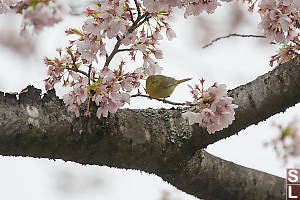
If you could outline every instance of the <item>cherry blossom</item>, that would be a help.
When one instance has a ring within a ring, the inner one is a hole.
[[[91,63],[95,60],[97,63],[97,53],[100,49],[101,46],[99,41],[98,41],[94,39],[89,38],[89,36],[85,34],[82,38],[83,39],[79,40],[76,44],[77,44],[78,51],[81,52],[81,56],[87,63]],[[101,51],[106,52],[105,48]]]
[[[170,28],[167,28],[166,33],[166,35],[169,41],[170,41],[174,38],[176,37],[176,33]]]
[[[181,0],[146,0],[142,2],[145,7],[150,12],[156,12],[165,11],[169,12],[170,11],[172,7],[182,7],[183,3]]]
[[[14,5],[19,1],[17,0],[0,0],[0,14],[6,13],[10,11],[11,10],[10,7]]]
[[[228,127],[232,122],[235,118],[234,116],[235,114],[234,109],[239,106],[232,104],[233,98],[227,96],[226,87],[224,84],[215,84],[206,91],[199,90],[199,86],[196,85],[195,87],[189,86],[191,89],[191,93],[194,99],[194,104],[196,104],[196,108],[193,108],[192,111],[188,111],[182,114],[184,118],[188,119],[190,125],[197,123],[201,126],[207,128],[208,133],[211,134]],[[199,97],[200,93],[203,95]]]
[[[274,125],[279,131],[279,135],[270,142],[265,143],[265,146],[272,146],[274,149],[278,157],[282,159],[285,163],[287,162],[289,158],[294,157],[299,157],[300,155],[300,134],[299,130],[300,130],[299,124],[299,120],[296,118],[290,122],[285,126],[281,125],[282,124],[273,123],[273,127]]]
[[[42,2],[37,1],[33,3],[32,2],[28,0],[24,2],[27,3],[28,7],[22,11],[18,12],[23,12],[23,23],[22,21],[23,31],[25,31],[28,25],[29,26],[33,26],[34,30],[34,32],[39,33],[44,27],[51,26],[58,23],[63,20],[63,16],[68,13],[70,9],[67,5],[63,3],[58,0],[51,0],[43,2],[41,1]],[[24,5],[20,4],[19,9],[22,10],[24,7]]]
[[[297,47],[297,45],[290,43],[292,44],[284,45],[279,49],[278,53],[272,56],[270,62],[270,66],[273,66],[275,61],[276,63],[277,61],[277,65],[284,63],[290,60],[296,56],[297,56],[299,51],[299,47]]]
[[[270,42],[274,41],[280,43],[287,44],[291,40],[297,35],[297,27],[300,20],[299,10],[299,6],[295,3],[299,0],[290,0],[286,1],[278,0],[261,0],[259,4],[259,12],[261,17],[261,21],[260,26],[264,31],[265,35]]]
[[[218,0],[192,0],[194,1],[186,0],[182,1],[187,4],[186,9],[184,15],[185,19],[186,18],[191,15],[197,16],[201,14],[204,10],[205,11],[209,14],[215,13],[214,12],[217,7],[218,6],[222,5],[216,1]]]

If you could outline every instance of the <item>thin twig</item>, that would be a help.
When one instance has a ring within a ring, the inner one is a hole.
[[[141,16],[137,18],[137,19],[128,30],[128,34],[131,33],[143,23],[146,21],[149,14],[147,11],[146,13],[145,13]],[[118,35],[117,37],[117,43],[116,43],[114,48],[111,53],[106,59],[106,61],[104,65],[104,66],[108,66],[115,54],[117,54],[119,51],[118,50],[121,44],[121,40],[122,41]],[[125,35],[122,37],[125,38]]]
[[[91,63],[88,67],[89,67],[88,74],[88,83],[90,86],[90,77],[92,65]]]
[[[121,40],[118,40],[117,43],[116,43],[114,48],[111,53],[107,58],[105,63],[104,66],[108,66],[113,57],[117,52],[118,54],[118,48],[119,48],[121,44]]]
[[[134,20],[132,11],[129,9],[128,10],[130,14],[131,21],[134,23]]]
[[[145,12],[143,15],[139,16],[133,25],[128,29],[128,33],[131,33],[143,23],[147,20],[148,15],[150,14],[149,12]],[[144,18],[144,19],[142,22],[141,20]]]
[[[249,34],[249,35],[240,34],[232,33],[233,34],[228,34],[230,35],[220,37],[213,40],[208,44],[205,45],[201,48],[206,48],[210,46],[215,42],[222,39],[232,37],[236,36],[234,37],[246,37],[251,38],[249,37],[260,38],[266,38],[265,36],[257,35],[253,35]]]
[[[167,103],[172,105],[187,106],[187,104],[185,103],[179,103],[170,101],[165,99],[153,98],[147,95],[137,94],[133,95],[130,96],[132,97],[143,97],[151,99],[156,99],[154,100],[160,101],[164,103]],[[193,106],[192,103],[191,106]]]
[[[88,77],[88,74],[85,72],[76,68],[65,67],[65,69],[66,69],[76,72],[80,73]]]
[[[148,16],[148,15],[142,20],[144,21],[139,22],[136,27],[137,28],[141,25],[146,21],[149,19]]]
[[[134,0],[137,10],[138,14],[138,17],[142,16],[141,15],[140,7],[139,6],[137,0]]]
[[[300,46],[300,43],[294,40],[291,41],[293,42],[298,46]]]
[[[136,49],[130,48],[127,49],[120,49],[116,50],[119,52],[128,51],[132,51]]]

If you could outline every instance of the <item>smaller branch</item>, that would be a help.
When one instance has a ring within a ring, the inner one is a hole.
[[[121,40],[119,38],[117,42],[118,43],[116,43],[114,48],[111,53],[107,58],[105,63],[104,66],[108,66],[114,55],[118,53],[118,48],[119,48],[121,44]]]
[[[88,77],[90,76],[85,72],[81,70],[78,69],[76,65],[76,61],[73,56],[74,55],[71,55],[73,67],[72,68],[66,67],[66,69],[81,73],[82,74]]]
[[[137,18],[137,19],[128,30],[128,33],[131,33],[142,24],[148,19],[148,15],[151,14],[147,12],[145,13],[141,16]],[[106,57],[106,61],[104,65],[104,66],[108,66],[115,54],[117,54],[119,52],[118,49],[120,47],[122,39],[121,41],[121,39],[118,35],[116,38],[117,38],[117,43],[116,43],[114,48],[109,56]],[[125,38],[125,35],[122,37]]]
[[[88,67],[89,67],[88,74],[88,84],[90,84],[90,77],[92,65],[91,63]]]
[[[137,19],[133,25],[128,29],[128,33],[131,33],[143,23],[148,19],[148,15],[150,14],[149,12],[145,12],[144,14],[137,18]],[[142,22],[141,20],[144,18],[144,19]]]
[[[132,48],[128,48],[130,49],[118,49],[117,52],[130,51],[136,50]]]
[[[135,21],[134,20],[132,11],[129,9],[128,10],[130,14],[131,21],[134,23]]]
[[[296,44],[296,45],[300,47],[300,43],[294,40],[291,41]]]
[[[80,73],[88,77],[90,76],[85,72],[76,68],[65,67],[65,69],[72,70],[72,71]]]
[[[147,12],[147,15],[145,15],[145,18],[143,19],[144,20],[138,23],[136,26],[133,30],[134,30],[137,28],[150,18],[148,17],[149,13]],[[146,14],[146,13],[145,14]]]
[[[232,33],[233,34],[228,34],[230,35],[220,37],[213,40],[208,44],[205,45],[201,48],[206,48],[210,46],[215,42],[222,39],[232,37],[246,37],[251,38],[249,37],[258,38],[266,38],[265,36],[257,35],[247,35]]]
[[[140,94],[134,94],[136,95],[131,95],[131,97],[143,97],[151,99],[156,99],[154,100],[160,101],[164,103],[167,103],[173,105],[184,106],[188,106],[184,103],[179,103],[170,101],[165,99],[153,98],[149,96]]]
[[[137,10],[138,14],[138,17],[142,16],[141,15],[140,7],[139,6],[137,0],[134,0]]]

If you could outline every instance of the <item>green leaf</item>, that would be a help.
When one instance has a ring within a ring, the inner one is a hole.
[[[70,48],[67,48],[67,52],[71,57],[73,61],[74,57],[74,56]]]
[[[81,31],[77,29],[73,28],[70,29],[76,34],[80,36],[82,36],[83,35]]]
[[[119,66],[119,70],[122,74],[123,68],[123,64],[120,64]]]
[[[76,66],[78,70],[82,64],[82,62],[78,62],[80,63],[76,63]]]
[[[293,135],[293,131],[292,127],[288,127],[290,126],[286,127],[286,128],[282,130],[282,135],[286,136],[290,136]]]
[[[101,8],[102,5],[100,1],[98,0],[97,0],[95,4],[99,7]]]
[[[32,6],[35,10],[37,5],[40,1],[41,0],[39,0],[31,0],[29,4],[29,6]]]

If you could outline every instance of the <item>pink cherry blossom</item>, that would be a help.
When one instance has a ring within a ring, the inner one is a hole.
[[[153,36],[154,40],[162,40],[163,38],[162,34],[157,30],[153,33]]]
[[[39,33],[44,27],[48,26],[52,26],[57,23],[61,21],[62,21],[64,15],[69,12],[70,8],[65,4],[61,3],[59,0],[55,0],[47,4],[42,2],[37,3],[35,7],[31,6],[30,6],[24,11],[23,18],[23,25],[24,29],[28,26],[33,26],[36,33]]]
[[[0,0],[0,14],[6,13],[10,11],[10,6],[14,5],[16,2],[16,0]]]
[[[137,33],[136,31],[131,33],[127,35],[126,35],[124,39],[122,39],[122,44],[126,46],[128,46],[135,43],[137,39]]]
[[[195,0],[191,1],[187,0],[182,1],[186,4],[186,9],[184,15],[185,19],[186,18],[191,15],[197,16],[201,14],[204,10],[205,11],[209,14],[215,13],[214,12],[217,7],[218,6],[222,5],[216,1],[218,0]]]
[[[226,85],[222,84],[221,85],[215,84],[207,90],[202,92],[202,96],[199,98],[200,90],[198,86],[194,87],[194,88],[190,86],[192,95],[193,95],[194,101],[193,103],[196,104],[196,109],[193,108],[193,112],[189,111],[185,113],[183,113],[183,117],[189,120],[190,125],[197,123],[201,126],[207,129],[208,133],[210,134],[228,127],[232,122],[235,118],[234,116],[235,114],[234,109],[239,106],[232,104],[233,99],[227,96]]]
[[[148,56],[149,57],[144,58],[144,63],[143,65],[145,69],[145,71],[148,75],[159,74],[160,74],[162,69],[159,65],[158,63]]]
[[[265,35],[270,42],[274,41],[278,43],[286,44],[296,36],[299,31],[298,31],[297,27],[299,23],[300,19],[299,10],[296,6],[295,0],[282,1],[280,0],[261,0],[259,4],[259,12],[261,17],[261,21],[260,26],[264,31]]]
[[[278,123],[280,124],[275,123],[273,124],[279,131],[279,136],[275,138],[270,141],[265,143],[266,146],[271,145],[275,150],[278,157],[282,159],[285,163],[287,162],[289,158],[294,157],[298,157],[299,159],[300,153],[300,134],[299,130],[300,130],[299,124],[299,120],[295,117],[294,119],[285,126],[283,126],[282,123]]]
[[[134,87],[132,84],[132,79],[134,78],[130,77],[127,77],[125,80],[121,81],[121,85],[122,89],[127,91],[130,92]]]
[[[270,66],[273,66],[275,61],[276,63],[277,61],[277,65],[284,63],[292,59],[299,54],[296,52],[300,51],[298,50],[296,45],[294,44],[287,44],[289,45],[284,45],[279,49],[278,53],[274,55],[271,57]]]
[[[152,50],[154,51],[154,55],[156,59],[162,59],[163,57],[163,52],[160,50]]]
[[[101,45],[100,45],[99,41],[92,39],[90,39],[88,35],[84,35],[83,39],[77,42],[77,46],[78,50],[81,54],[82,59],[86,60],[89,64],[93,62],[95,60],[97,63],[97,53],[99,50]]]
[[[170,28],[167,28],[166,33],[168,40],[170,41],[174,38],[176,37],[176,33]]]

